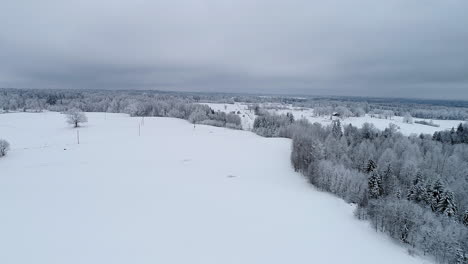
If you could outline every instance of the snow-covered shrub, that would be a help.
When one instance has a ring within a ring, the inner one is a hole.
[[[225,124],[226,128],[241,130],[242,129],[241,125],[232,123],[227,123]]]
[[[221,121],[216,120],[212,120],[206,119],[208,120],[203,120],[200,124],[213,126],[220,127],[224,127],[225,125],[225,123]]]
[[[197,110],[191,113],[188,119],[191,123],[201,123],[203,121],[208,119],[206,112],[200,109]]]
[[[184,118],[184,113],[181,111],[177,109],[170,109],[167,115],[169,117],[180,118]]]
[[[430,121],[422,120],[416,120],[418,121],[414,121],[414,123],[424,125],[435,127],[440,127],[440,125],[436,124],[431,120]]]
[[[0,157],[2,157],[6,155],[10,147],[10,146],[9,142],[3,139],[0,139]]]
[[[230,113],[226,115],[226,123],[228,124],[232,124],[236,126],[241,126],[241,119],[238,115]]]

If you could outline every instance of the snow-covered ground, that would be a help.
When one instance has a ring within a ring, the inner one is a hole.
[[[353,117],[341,119],[343,125],[351,124],[360,128],[365,123],[372,123],[378,129],[383,130],[388,127],[392,123],[398,126],[398,131],[405,135],[418,134],[422,133],[427,134],[432,134],[437,131],[450,129],[453,127],[457,128],[460,123],[466,121],[456,120],[432,120],[434,124],[438,124],[440,127],[436,127],[413,123],[414,124],[403,123],[403,117],[396,116],[391,119],[386,119],[372,118],[368,115],[361,117]],[[213,110],[218,111],[230,112],[235,111],[235,112],[240,111],[244,130],[251,130],[255,116],[251,111],[247,109],[247,105],[242,103],[228,104],[216,104],[212,103],[208,104]],[[313,109],[301,108],[296,108],[284,105],[288,109],[281,109],[277,110],[269,109],[268,112],[279,114],[285,114],[290,112],[298,119],[304,118],[313,123],[317,122],[326,125],[330,124],[332,122],[329,117],[320,116],[322,117],[314,116]],[[414,118],[414,121],[424,120],[427,121],[432,121],[427,119]]]
[[[12,148],[6,157],[0,159],[0,263],[4,264],[143,263],[270,263],[424,263],[428,261],[408,255],[405,249],[374,230],[367,223],[354,219],[352,206],[328,194],[317,191],[307,183],[303,177],[293,171],[289,163],[290,143],[289,139],[266,139],[247,132],[198,125],[194,127],[184,120],[165,118],[144,118],[132,118],[122,114],[88,113],[89,123],[79,129],[81,144],[76,144],[76,130],[66,126],[63,115],[56,113],[17,113],[0,115],[0,136],[10,141]],[[139,123],[142,128],[138,136]]]

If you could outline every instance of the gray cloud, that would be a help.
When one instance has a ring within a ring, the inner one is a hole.
[[[369,0],[347,1],[306,1],[302,0],[282,1],[263,0],[251,1],[203,0],[150,1],[136,0],[65,1],[49,0],[38,1],[18,0],[2,4],[0,12],[0,87],[148,89],[244,92],[323,94],[417,97],[468,99],[468,15],[468,2],[452,0],[440,1],[375,1]]]

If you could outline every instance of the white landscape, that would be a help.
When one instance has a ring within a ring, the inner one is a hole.
[[[66,124],[64,115],[53,112],[38,113],[13,113],[0,115],[0,131],[12,146],[7,158],[0,159],[0,264],[25,263],[45,264],[62,263],[243,263],[430,263],[430,261],[409,255],[406,249],[383,234],[375,232],[366,221],[359,221],[352,215],[355,207],[334,196],[317,190],[309,184],[303,176],[293,170],[290,163],[291,143],[290,139],[264,138],[249,132],[192,124],[181,119],[148,117],[143,119],[122,114],[88,113],[89,122],[79,128],[80,144],[77,144],[77,130]]]
[[[428,134],[432,135],[435,132],[455,128],[461,123],[465,122],[465,120],[433,120],[418,118],[414,118],[414,121],[422,121],[433,122],[436,126],[431,126],[414,123],[405,123],[402,116],[394,116],[388,119],[372,117],[368,114],[360,117],[352,117],[340,118],[343,125],[352,125],[360,128],[365,123],[372,123],[377,129],[382,130],[389,127],[390,124],[395,124],[397,127],[397,131],[408,136],[412,134]],[[307,108],[293,107],[289,105],[274,105],[273,109],[268,110],[273,114],[285,114],[289,113],[293,114],[296,120],[305,119],[312,123],[319,123],[323,125],[331,125],[334,119],[330,119],[330,116],[316,116],[313,109]],[[233,112],[238,113],[242,121],[242,127],[246,130],[251,130],[256,116],[252,110],[248,109],[248,105],[244,103],[225,104],[221,103],[204,103],[214,110],[228,113]],[[274,109],[277,107],[281,109]]]

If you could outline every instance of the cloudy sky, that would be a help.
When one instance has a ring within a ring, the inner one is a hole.
[[[345,0],[339,1],[287,0],[146,0],[8,0],[2,2],[0,10],[0,87],[63,88],[144,89],[170,90],[333,95],[353,95],[468,99],[468,1],[464,0]]]

